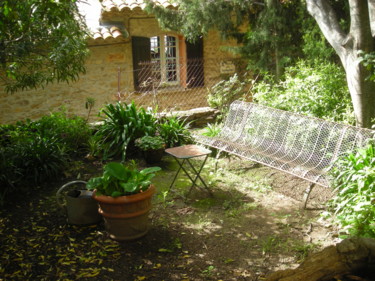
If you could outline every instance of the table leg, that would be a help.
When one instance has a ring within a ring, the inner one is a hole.
[[[178,165],[179,163],[179,168],[170,186],[168,191],[170,191],[170,190],[175,182],[180,171],[184,162],[185,162],[185,159],[183,159],[182,164],[180,163],[176,157],[173,158],[177,161]]]
[[[198,171],[194,166],[194,165],[190,162],[188,158],[184,158],[181,162],[175,156],[174,158],[178,164],[179,168],[170,186],[168,191],[170,191],[175,182],[180,171],[183,170],[186,175],[190,180],[192,183],[192,185],[189,190],[188,195],[191,191],[194,186],[198,186],[196,184],[198,177],[210,195],[213,196],[212,192],[208,187],[204,181],[200,174],[208,158],[207,154],[202,164]],[[195,178],[193,180],[193,178],[185,168],[184,165],[185,161],[186,162],[188,163],[195,174]]]
[[[190,193],[193,187],[196,186],[196,182],[198,178],[199,178],[202,183],[208,192],[211,196],[213,195],[211,190],[208,187],[201,176],[200,175],[201,172],[208,158],[208,156],[207,154],[202,164],[199,169],[199,171],[195,168],[189,160],[188,158],[187,161],[190,166],[196,175],[194,181],[189,175],[189,177],[193,183],[189,191],[189,193]],[[186,174],[186,171],[185,172]]]

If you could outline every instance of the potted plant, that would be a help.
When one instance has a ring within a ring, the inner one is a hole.
[[[155,136],[145,136],[141,138],[136,139],[135,144],[143,153],[143,157],[144,157],[147,163],[152,164],[156,163],[160,161],[164,153],[165,145],[165,143],[162,137],[157,135]]]
[[[152,167],[144,169],[140,171],[127,167],[122,164],[115,162],[110,162],[104,166],[103,176],[90,179],[87,184],[87,189],[94,190],[93,197],[99,204],[99,212],[104,218],[106,229],[112,239],[120,241],[127,240],[132,240],[141,237],[147,233],[149,227],[148,218],[148,214],[151,207],[151,201],[152,197],[155,192],[155,187],[151,184],[151,180],[160,169],[159,167]]]

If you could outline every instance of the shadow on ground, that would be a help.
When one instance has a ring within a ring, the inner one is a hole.
[[[0,280],[160,280],[260,280],[270,272],[285,268],[296,267],[307,254],[333,242],[328,229],[318,223],[319,211],[301,211],[297,195],[292,198],[279,192],[286,188],[286,183],[299,188],[307,183],[294,178],[288,179],[281,173],[266,169],[252,163],[235,160],[221,159],[215,172],[213,159],[209,160],[202,175],[215,195],[211,198],[205,190],[195,188],[188,194],[190,183],[182,173],[175,184],[169,192],[169,188],[178,167],[172,158],[165,156],[160,164],[162,171],[155,179],[155,184],[158,190],[154,200],[154,207],[150,215],[151,225],[149,233],[138,241],[120,243],[110,240],[107,235],[103,223],[90,226],[73,226],[66,223],[66,217],[56,204],[55,193],[62,184],[73,179],[73,174],[37,192],[0,212]],[[100,172],[101,164],[87,161],[77,172],[85,180]]]

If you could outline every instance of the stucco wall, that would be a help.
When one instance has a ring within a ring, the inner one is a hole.
[[[0,123],[11,123],[28,118],[33,120],[51,112],[58,110],[61,106],[65,107],[68,113],[87,116],[87,111],[85,107],[86,98],[90,97],[95,98],[96,102],[93,110],[92,119],[95,119],[95,116],[103,106],[107,103],[116,101],[118,89],[119,68],[121,69],[120,82],[120,91],[133,90],[132,59],[131,40],[125,40],[109,42],[105,41],[93,44],[90,47],[91,54],[87,61],[86,65],[87,69],[86,74],[81,75],[78,81],[69,83],[52,84],[48,85],[43,89],[23,91],[12,94],[8,94],[3,91],[0,92]],[[235,42],[223,42],[217,32],[212,31],[204,39],[204,59],[211,62],[204,66],[205,87],[221,78],[219,65],[220,61],[233,57],[219,47],[226,45],[233,45]],[[124,20],[130,34],[134,36],[148,36],[148,37],[165,33],[156,25],[157,21],[153,18],[147,19],[143,18]]]

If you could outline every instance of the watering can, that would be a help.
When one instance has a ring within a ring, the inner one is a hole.
[[[67,215],[67,220],[69,224],[80,225],[86,225],[95,224],[99,222],[102,218],[98,211],[98,206],[96,201],[92,197],[92,191],[86,190],[86,182],[77,180],[76,181],[72,181],[64,185],[57,191],[56,196],[57,202],[60,207],[64,210]],[[76,189],[78,184],[84,185],[84,189]]]

